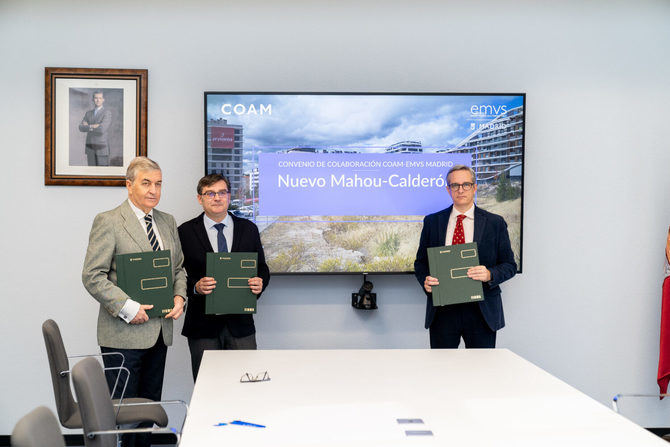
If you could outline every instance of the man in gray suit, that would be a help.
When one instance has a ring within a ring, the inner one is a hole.
[[[104,102],[104,96],[102,91],[95,91],[93,95],[94,108],[86,112],[79,126],[79,131],[87,133],[85,150],[87,157],[88,166],[109,166],[109,160],[110,150],[108,140],[108,132],[112,119],[112,115],[111,111],[103,106]]]
[[[128,199],[115,209],[98,214],[93,223],[81,279],[86,289],[100,304],[97,328],[97,338],[102,352],[121,352],[125,357],[125,365],[130,371],[125,397],[142,397],[160,401],[161,396],[167,347],[172,344],[173,320],[179,318],[183,312],[186,293],[186,280],[183,268],[183,256],[175,219],[170,215],[154,209],[161,196],[162,174],[157,163],[145,157],[136,157],[129,165],[126,176]],[[152,251],[157,249],[170,250],[172,259],[174,286],[174,308],[165,317],[148,318],[146,311],[153,306],[136,302],[117,286],[115,255],[119,254]],[[124,438],[124,445],[149,445],[149,436],[137,435],[136,439]],[[120,360],[118,356],[102,356],[106,367],[120,366]],[[111,392],[116,376],[115,372],[107,377]]]

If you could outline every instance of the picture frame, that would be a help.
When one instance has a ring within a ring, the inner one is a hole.
[[[147,156],[147,91],[148,69],[75,68],[45,67],[45,185],[94,186],[125,186],[125,174],[127,166],[135,156]]]

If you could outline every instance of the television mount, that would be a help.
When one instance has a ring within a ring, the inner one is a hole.
[[[373,310],[378,308],[376,300],[376,293],[372,293],[371,291],[374,287],[372,282],[367,279],[367,273],[363,273],[363,283],[358,292],[352,292],[352,306],[357,309],[366,310]]]

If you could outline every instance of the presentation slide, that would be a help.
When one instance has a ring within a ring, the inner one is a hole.
[[[232,193],[230,211],[238,217],[250,219],[258,225],[269,266],[273,273],[387,273],[412,271],[424,216],[451,206],[451,200],[446,189],[446,172],[455,165],[471,166],[475,172],[478,186],[476,205],[505,217],[519,269],[521,265],[521,241],[525,94],[378,94],[324,93],[247,93],[207,92],[205,96],[205,173],[221,173],[230,180]]]

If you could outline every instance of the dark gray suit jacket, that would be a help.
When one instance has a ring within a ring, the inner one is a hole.
[[[96,116],[95,113],[95,109],[87,111],[79,126],[79,131],[87,133],[86,141],[87,151],[91,148],[95,148],[98,155],[109,155],[108,132],[112,119],[112,115],[111,111],[103,106]],[[94,124],[98,124],[100,126],[96,128],[90,127]],[[85,122],[89,124],[84,124]]]

